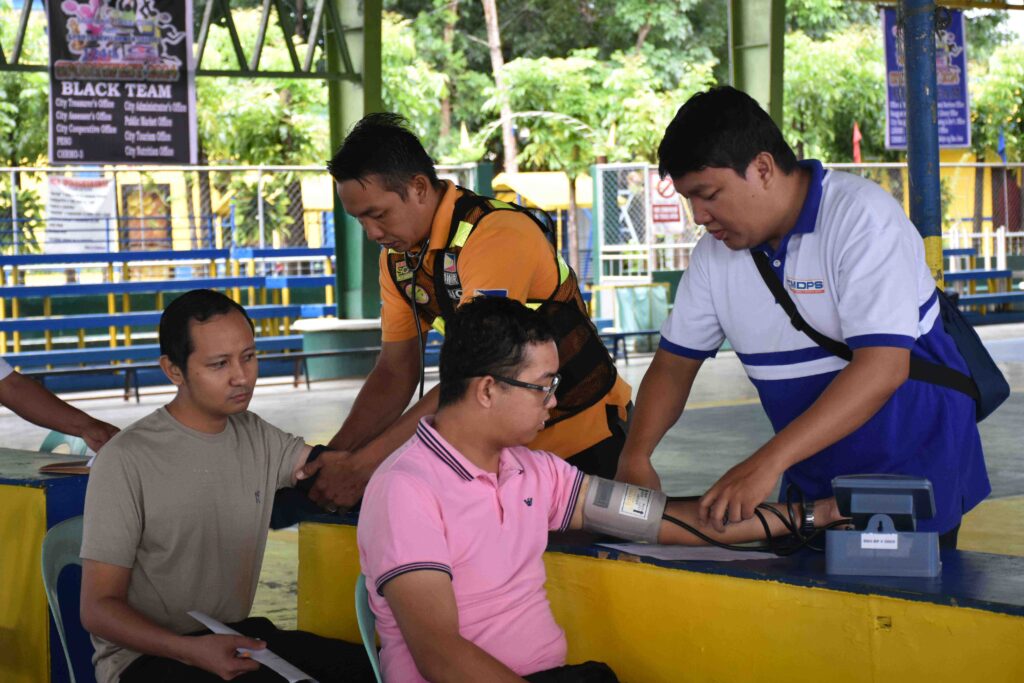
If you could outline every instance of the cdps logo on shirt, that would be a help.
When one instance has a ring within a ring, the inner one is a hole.
[[[786,285],[791,292],[797,294],[821,294],[825,292],[824,281],[821,279],[812,278],[808,279],[792,278],[786,277]]]

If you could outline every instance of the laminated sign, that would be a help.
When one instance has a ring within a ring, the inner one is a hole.
[[[967,82],[967,60],[963,13],[959,10],[948,10],[949,26],[937,27],[936,36],[937,125],[939,146],[943,148],[956,148],[971,147],[970,107]],[[902,28],[899,24],[895,8],[883,8],[882,12],[886,65],[886,149],[907,149],[907,123],[905,73]]]
[[[50,161],[55,164],[78,163],[195,164],[197,155],[194,72],[192,61],[192,0],[52,0],[47,4],[50,42]]]

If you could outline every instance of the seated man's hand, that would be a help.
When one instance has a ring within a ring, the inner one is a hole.
[[[297,476],[298,479],[308,479],[320,473],[308,495],[311,500],[329,511],[351,508],[360,500],[373,469],[364,466],[358,452],[338,451],[325,451],[314,461],[305,465]]]
[[[237,649],[242,648],[254,650],[264,649],[267,645],[263,641],[244,636],[211,634],[202,636],[188,637],[188,648],[184,663],[204,670],[214,674],[225,680],[231,680],[245,673],[257,670],[261,665],[246,656],[238,656]]]
[[[120,431],[118,427],[92,418],[82,429],[80,436],[94,452],[98,452],[107,441]]]
[[[661,489],[660,479],[649,458],[621,456],[619,460],[615,476],[615,480],[657,490]]]

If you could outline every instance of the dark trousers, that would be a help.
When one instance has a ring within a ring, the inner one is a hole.
[[[265,617],[254,617],[229,625],[235,630],[247,636],[264,640],[268,648],[321,683],[341,682],[374,683],[375,677],[363,646],[300,631],[285,631],[278,629]],[[219,676],[171,659],[145,655],[131,663],[120,676],[120,683],[216,683],[222,680]],[[239,683],[279,683],[284,680],[280,675],[263,666],[257,670],[232,679]],[[210,631],[204,630],[189,635],[207,635]]]
[[[613,479],[616,471],[619,457],[625,442],[628,429],[628,421],[632,411],[632,402],[626,406],[627,416],[627,422],[619,419],[617,406],[606,406],[608,422],[611,436],[567,459],[568,462],[587,474],[593,475],[607,479]]]
[[[534,673],[523,677],[532,683],[617,683],[618,679],[613,670],[607,665],[601,662],[590,661],[577,665],[569,665]]]

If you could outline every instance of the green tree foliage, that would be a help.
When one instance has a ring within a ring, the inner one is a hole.
[[[1024,160],[1024,44],[1018,43],[997,48],[992,54],[987,71],[974,79],[972,93],[972,143],[977,154],[983,155],[986,150],[996,150],[1001,130],[1005,137],[1008,160]]]
[[[199,78],[197,82],[197,115],[202,161],[211,164],[244,165],[302,165],[322,162],[329,150],[329,127],[326,104],[326,87],[321,81],[300,79],[284,80],[222,78]],[[220,191],[230,194],[236,210],[237,240],[239,244],[258,244],[258,200],[262,197],[265,222],[286,244],[303,240],[302,196],[298,178],[295,173],[276,173],[263,176],[262,187],[258,173],[233,173],[213,177]],[[203,65],[208,68],[233,68],[237,63],[228,32],[222,28],[211,29]],[[284,36],[280,30],[268,30],[260,64],[262,69],[286,71],[291,68]],[[253,46],[261,15],[258,10],[236,11],[232,15],[244,47]]]
[[[382,59],[383,99],[386,110],[401,112],[407,117],[418,135],[424,140],[435,140],[439,139],[440,113],[440,102],[447,92],[448,77],[431,66],[418,49],[416,33],[413,29],[411,21],[391,12],[384,12],[382,31],[383,42]],[[444,59],[443,54],[438,54],[439,59]]]
[[[871,17],[851,12],[858,3],[840,3],[833,0],[798,0],[786,3],[789,23],[808,29],[791,31],[786,38],[784,94],[784,136],[793,143],[800,155],[835,162],[852,162],[852,125],[857,121],[863,137],[861,147],[864,160],[898,160],[903,153],[885,150],[885,73],[883,47],[878,21],[872,8]],[[969,12],[966,19],[972,116],[972,140],[976,151],[995,148],[1001,125],[1006,131],[1009,150],[1021,149],[1009,140],[1020,140],[1019,119],[1022,115],[1021,84],[1024,80],[1024,61],[1020,45],[998,45],[1006,39],[1006,12]]]
[[[602,97],[602,127],[608,134],[603,152],[609,161],[630,161],[639,160],[656,161],[657,149],[666,128],[680,106],[693,94],[714,85],[713,62],[687,64],[681,73],[673,90],[660,90],[656,88],[658,82],[653,76],[654,69],[644,56],[619,54],[610,61],[600,89]]]
[[[0,166],[14,167],[44,165],[47,153],[48,83],[46,73],[5,72],[0,74]],[[21,253],[37,251],[38,245],[34,232],[41,227],[42,198],[28,185],[22,182],[22,173],[16,173],[0,179],[0,248],[12,245],[17,230]],[[41,23],[32,24],[24,42],[22,59],[31,62],[45,61],[47,44]],[[14,12],[6,0],[0,0],[0,41],[9,48],[13,44],[18,22],[18,13]],[[15,200],[17,204],[17,222],[13,221]]]
[[[885,113],[885,71],[882,44],[877,26],[860,25],[851,27],[826,39],[815,41],[802,32],[790,33],[786,38],[786,77],[784,83],[784,117],[783,134],[794,146],[799,156],[816,158],[834,162],[852,162],[852,124],[857,121],[863,137],[861,147],[864,160],[888,158],[884,147]]]
[[[47,155],[48,77],[43,73],[15,72],[0,72],[0,166],[36,165]],[[21,61],[25,63],[46,63],[48,45],[43,22],[31,22],[23,45]],[[0,41],[9,51],[13,45],[19,21],[20,12],[13,11],[8,0],[0,0]]]
[[[833,33],[842,32],[854,26],[879,25],[879,16],[876,8],[871,4],[846,0],[786,0],[786,24],[788,32],[800,32],[814,40],[828,39]]]

